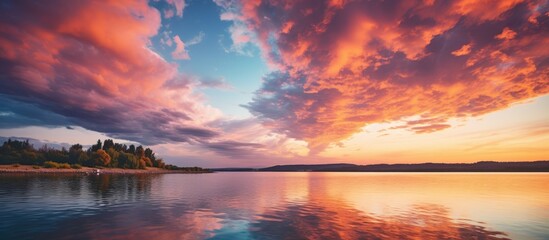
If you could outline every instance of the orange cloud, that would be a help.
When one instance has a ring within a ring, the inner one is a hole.
[[[469,54],[471,51],[471,45],[467,44],[465,45],[464,45],[459,49],[457,50],[452,52],[453,55],[457,56],[461,56]]]
[[[448,119],[475,116],[507,108],[510,104],[549,93],[549,64],[547,60],[549,35],[544,31],[547,15],[538,12],[549,7],[545,1],[456,1],[447,4],[439,1],[405,1],[399,2],[365,1],[334,2],[280,1],[241,2],[237,12],[239,25],[243,23],[258,36],[256,40],[271,65],[277,67],[277,71],[266,76],[262,87],[247,107],[269,127],[288,136],[307,141],[313,154],[321,151],[330,144],[347,138],[368,124],[399,120],[414,116],[441,119],[437,123],[408,127],[419,133],[442,130],[451,126],[445,123]]]
[[[503,29],[503,30],[500,34],[495,36],[496,39],[505,39],[509,40],[515,38],[515,37],[517,33],[510,29],[510,28],[507,27]]]

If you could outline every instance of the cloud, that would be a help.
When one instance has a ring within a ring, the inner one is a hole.
[[[53,127],[66,125],[70,123],[70,120],[63,116],[41,108],[31,103],[27,103],[14,100],[7,96],[0,94],[0,111],[0,129],[4,129],[22,127],[32,125],[37,125],[47,127]]]
[[[287,145],[292,141],[278,134],[272,134],[255,119],[249,120],[226,119],[219,110],[205,104],[205,97],[194,90],[200,87],[230,88],[222,78],[203,78],[178,72],[176,64],[168,62],[150,49],[150,38],[160,33],[160,12],[145,1],[112,2],[82,1],[63,3],[51,2],[48,6],[32,1],[13,1],[0,6],[0,103],[0,129],[29,126],[56,127],[76,126],[105,134],[111,138],[127,140],[153,146],[166,156],[176,153],[178,159],[193,158],[215,162],[219,166],[225,165],[223,161],[232,160],[248,165],[258,165],[257,160],[293,157],[296,151]],[[187,46],[200,43],[206,36],[199,32],[196,37],[189,40]],[[163,38],[172,32],[161,32]]]
[[[201,77],[197,76],[192,76],[188,75],[183,77],[169,80],[170,81],[165,82],[164,86],[165,88],[174,89],[189,90],[193,88],[209,88],[224,89],[226,90],[234,88],[229,84],[222,78]]]
[[[203,40],[205,35],[203,32],[199,32],[199,34],[191,39],[186,44],[182,41],[178,35],[176,35],[173,39],[174,44],[175,43],[176,47],[172,53],[172,57],[173,59],[182,60],[189,60],[190,58],[189,54],[186,48],[199,43]],[[165,44],[171,46],[171,42],[169,41],[165,41]]]
[[[156,35],[160,26],[160,12],[143,1],[98,2],[94,1],[50,2],[47,6],[33,1],[8,1],[0,6],[0,98],[4,104],[0,105],[0,112],[10,113],[0,116],[1,127],[35,126],[81,126],[87,129],[104,133],[112,137],[135,141],[149,145],[170,142],[193,142],[210,140],[220,134],[218,130],[207,126],[208,122],[218,119],[222,112],[203,103],[200,95],[194,92],[192,84],[180,80],[188,77],[178,71],[176,65],[168,62],[150,49],[150,38]],[[179,82],[179,88],[167,88],[166,83],[172,81]]]
[[[163,11],[164,13],[164,18],[168,19],[173,17],[175,15],[175,11],[172,9],[167,9]]]
[[[186,5],[185,2],[185,0],[166,0],[166,2],[175,8],[175,13],[178,17],[182,17],[183,15],[183,11]],[[165,18],[172,18],[174,13],[172,9],[165,11]]]
[[[453,55],[457,56],[461,56],[469,54],[471,51],[471,45],[469,44],[465,44],[467,45],[464,45],[459,49],[452,52]]]
[[[204,32],[200,31],[198,35],[194,37],[190,40],[187,42],[187,46],[190,46],[195,45],[203,41],[203,40],[205,36]]]
[[[176,47],[174,51],[172,53],[172,57],[173,59],[182,60],[189,60],[190,58],[188,52],[184,43],[177,34],[173,39],[174,44],[175,42]]]
[[[216,1],[225,11],[222,16],[236,25],[245,26],[251,41],[261,49],[264,57],[276,70],[264,77],[262,87],[257,91],[253,101],[246,106],[254,115],[262,119],[265,126],[287,136],[307,141],[312,154],[320,152],[330,144],[341,141],[360,131],[367,124],[402,120],[411,117],[442,120],[436,123],[407,127],[418,134],[449,128],[448,119],[476,116],[503,109],[514,103],[549,93],[549,50],[545,47],[548,43],[549,4],[545,1],[412,1]]]
[[[226,89],[233,89],[233,87],[229,84],[222,78],[202,78],[198,81],[200,82],[198,86],[201,87],[207,88]]]
[[[449,124],[431,124],[433,125],[429,125],[413,127],[411,129],[417,133],[428,133],[438,131],[451,127]]]
[[[509,28],[507,27],[503,29],[503,30],[500,34],[495,36],[496,39],[505,39],[509,40],[515,38],[515,36],[518,34]]]
[[[255,41],[255,36],[253,32],[248,27],[243,17],[240,12],[241,10],[241,5],[239,5],[237,1],[231,0],[214,0],[214,3],[222,9],[222,12],[219,18],[223,21],[232,21],[232,25],[228,29],[232,43],[231,48],[226,48],[222,45],[226,52],[235,52],[242,55],[252,55],[251,51],[247,48]]]
[[[257,155],[256,151],[259,149],[264,148],[264,146],[260,144],[256,143],[245,143],[234,141],[221,141],[217,142],[210,142],[203,145],[208,149],[211,150],[223,156],[227,156],[237,158],[248,157]]]

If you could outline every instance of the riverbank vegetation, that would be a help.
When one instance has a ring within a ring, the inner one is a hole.
[[[136,169],[145,169],[148,167],[153,167],[170,170],[183,170],[191,172],[200,172],[205,170],[198,167],[180,167],[167,164],[160,158],[156,157],[152,149],[139,146],[116,143],[111,139],[107,139],[103,142],[100,140],[95,144],[86,149],[80,144],[74,144],[67,150],[66,148],[58,149],[50,148],[45,145],[36,150],[28,140],[23,141],[7,139],[0,148],[0,164],[5,165],[9,164],[36,165],[42,166],[46,168],[55,168],[59,169],[68,168],[78,169],[84,166],[88,167],[111,168]]]

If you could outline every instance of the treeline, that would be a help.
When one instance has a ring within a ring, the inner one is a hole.
[[[138,169],[144,169],[147,167],[155,167],[173,170],[178,170],[201,171],[201,168],[183,168],[172,165],[166,164],[161,158],[157,158],[152,149],[139,146],[116,143],[111,139],[106,139],[103,143],[99,140],[93,145],[84,151],[82,144],[74,144],[67,150],[66,148],[58,149],[50,148],[45,145],[36,150],[28,140],[24,141],[14,140],[9,139],[5,141],[0,149],[0,164],[43,165],[47,167],[53,165],[50,163],[68,164],[74,166],[102,167],[113,168]]]

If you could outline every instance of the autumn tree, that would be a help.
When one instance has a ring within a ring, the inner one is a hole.
[[[118,167],[119,163],[119,157],[121,153],[117,151],[113,148],[109,148],[109,149],[105,151],[107,152],[111,159],[109,166],[112,167]]]
[[[102,149],[98,149],[100,150],[97,150],[94,157],[95,163],[96,165],[101,166],[108,166],[111,160],[111,158],[108,153],[104,150]]]

